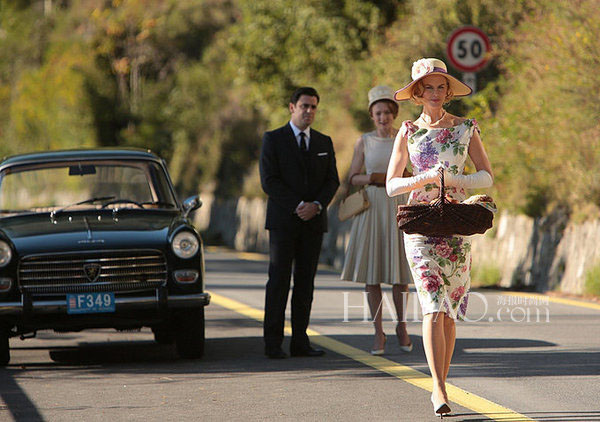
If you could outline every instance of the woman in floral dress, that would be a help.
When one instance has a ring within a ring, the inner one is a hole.
[[[437,59],[421,59],[412,65],[412,82],[395,93],[395,98],[400,101],[410,99],[423,106],[422,114],[413,122],[404,122],[396,137],[387,173],[386,189],[389,196],[394,196],[410,191],[408,204],[428,203],[439,196],[439,169],[443,167],[446,187],[446,195],[457,201],[464,201],[467,189],[489,187],[493,182],[491,166],[481,140],[477,123],[474,119],[465,119],[447,113],[442,106],[454,97],[469,95],[472,91],[469,87],[448,74],[444,63]],[[431,400],[436,414],[440,415],[450,412],[445,384],[455,344],[455,319],[463,319],[466,311],[470,284],[471,254],[471,243],[468,237],[457,236],[445,237],[430,237],[417,234],[404,235],[406,255],[409,263],[423,313],[423,342],[433,384]],[[462,175],[467,157],[471,158],[477,173]],[[414,177],[401,177],[409,159],[412,165]]]

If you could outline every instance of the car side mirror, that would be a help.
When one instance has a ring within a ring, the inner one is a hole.
[[[202,202],[199,197],[199,195],[196,195],[189,197],[183,201],[183,205],[184,217],[186,217],[193,211],[201,207],[202,206]]]

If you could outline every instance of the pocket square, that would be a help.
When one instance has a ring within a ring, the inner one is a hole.
[[[328,154],[328,152],[320,152],[322,153],[318,153],[317,156],[327,156]]]

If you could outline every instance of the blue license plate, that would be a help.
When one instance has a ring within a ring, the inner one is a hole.
[[[115,312],[115,298],[114,293],[83,293],[81,294],[67,294],[67,313],[70,314],[96,313],[109,312]]]

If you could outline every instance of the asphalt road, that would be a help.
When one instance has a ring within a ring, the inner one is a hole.
[[[259,321],[263,306],[267,264],[261,256],[214,251],[207,254],[207,288],[215,297],[207,309],[206,354],[202,360],[178,360],[173,347],[156,345],[150,331],[119,333],[107,329],[63,334],[40,332],[34,340],[11,339],[12,363],[0,372],[0,420],[98,421],[145,420],[257,421],[261,420],[306,421],[434,421],[427,387],[430,381],[422,347],[420,315],[414,292],[408,295],[408,329],[415,347],[411,354],[401,353],[394,338],[394,322],[386,308],[384,318],[388,339],[385,357],[375,358],[366,353],[372,344],[372,325],[363,319],[362,285],[339,281],[339,273],[323,269],[318,272],[311,324],[313,343],[328,348],[325,357],[270,360],[263,357],[262,329]],[[510,420],[571,421],[600,421],[600,305],[563,303],[533,295],[512,295],[507,292],[478,291],[471,297],[468,315],[471,321],[458,324],[456,349],[449,377],[452,415],[446,418],[452,421]],[[385,291],[391,302],[391,288]]]

